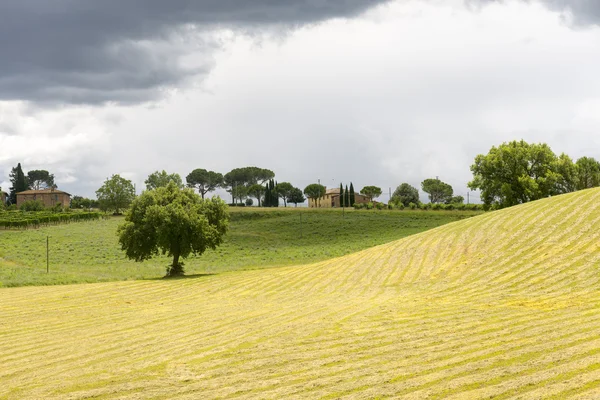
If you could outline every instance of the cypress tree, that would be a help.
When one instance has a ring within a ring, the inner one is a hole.
[[[17,200],[16,192],[18,193],[29,189],[27,179],[23,171],[20,163],[18,163],[17,167],[12,169],[10,175],[10,180],[12,184],[10,191],[9,197],[11,204],[16,204]]]
[[[344,191],[341,181],[340,183],[340,198],[339,196],[340,207],[345,207],[344,195]]]
[[[350,208],[352,206],[349,199],[349,194],[348,187],[346,184],[344,195],[344,201],[346,205],[347,203]]]
[[[270,193],[269,182],[267,182],[265,186],[265,192],[263,202],[263,207],[269,207],[269,199]]]
[[[354,206],[355,200],[355,193],[354,188],[352,183],[351,181],[350,187],[349,200],[349,204],[352,208]]]

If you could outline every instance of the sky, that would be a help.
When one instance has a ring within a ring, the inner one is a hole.
[[[600,157],[600,2],[585,0],[279,0],[204,0],[199,2],[150,0],[79,0],[7,0],[0,3],[0,187],[8,192],[10,169],[20,162],[25,170],[45,169],[54,174],[59,190],[92,198],[105,179],[116,173],[134,181],[139,194],[149,173],[161,169],[184,177],[196,167],[225,173],[237,167],[256,166],[273,170],[278,181],[288,181],[300,188],[319,181],[329,188],[352,182],[357,190],[368,185],[380,186],[385,193],[379,199],[387,202],[388,192],[405,181],[418,188],[424,179],[438,177],[454,187],[455,194],[466,196],[474,157],[506,141],[546,142],[558,154],[565,152],[574,159],[584,156]],[[477,192],[469,196],[477,202]]]

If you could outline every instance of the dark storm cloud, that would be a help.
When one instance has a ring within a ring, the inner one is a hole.
[[[67,103],[140,102],[155,98],[160,90],[180,84],[190,77],[208,72],[212,66],[209,55],[200,65],[186,66],[181,60],[191,46],[208,54],[215,43],[204,41],[192,33],[218,27],[248,28],[278,24],[296,25],[315,22],[335,17],[351,17],[387,0],[152,0],[8,0],[0,2],[0,100],[25,100],[38,102]]]

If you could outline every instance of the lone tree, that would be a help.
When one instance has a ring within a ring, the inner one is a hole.
[[[49,173],[47,170],[32,170],[27,172],[27,178],[29,185],[30,189],[38,190],[46,188],[56,188],[54,180],[54,175]]]
[[[106,180],[103,186],[96,191],[96,195],[101,209],[112,211],[117,215],[127,208],[135,198],[135,189],[131,181],[124,178],[117,174],[114,174],[111,178]]]
[[[228,228],[229,216],[226,203],[216,196],[208,200],[204,200],[190,189],[180,189],[172,182],[165,186],[152,191],[146,191],[134,200],[124,222],[118,229],[119,241],[128,258],[141,262],[161,254],[173,257],[172,263],[167,269],[166,276],[176,276],[184,274],[183,264],[179,258],[186,258],[191,254],[200,255],[209,248],[214,249],[223,242],[223,238]]]
[[[370,200],[371,201],[373,201],[373,199],[378,197],[381,196],[382,192],[381,188],[374,186],[366,186],[359,192],[363,195],[367,196]]]
[[[301,189],[297,188],[293,188],[293,189],[290,194],[287,198],[287,202],[295,204],[296,208],[298,203],[302,203],[306,200]]]
[[[160,171],[162,172],[156,171],[149,175],[145,182],[147,190],[154,190],[159,187],[163,187],[167,186],[170,182],[174,182],[179,188],[183,188],[183,184],[181,176],[177,173],[169,174],[164,170]]]
[[[313,198],[315,202],[315,206],[319,207],[320,203],[320,199],[325,196],[326,190],[325,186],[318,184],[311,184],[307,186],[306,186],[304,190],[304,194],[309,198]],[[318,204],[316,203],[319,202]]]
[[[419,190],[407,183],[403,183],[396,188],[392,196],[392,201],[397,204],[401,203],[405,206],[409,206],[410,203],[419,204],[419,195],[418,191]]]
[[[423,191],[428,194],[431,203],[445,203],[449,202],[453,195],[453,190],[452,186],[438,179],[425,179],[421,185]]]
[[[194,169],[191,173],[187,175],[186,180],[188,187],[197,189],[203,199],[205,198],[206,193],[211,192],[224,185],[224,179],[222,174],[217,172],[212,171],[208,171],[205,169]]]
[[[9,199],[11,204],[16,204],[17,200],[16,192],[17,193],[28,190],[29,188],[27,178],[23,172],[20,162],[16,167],[12,168],[10,175],[9,175],[12,185],[10,189]]]

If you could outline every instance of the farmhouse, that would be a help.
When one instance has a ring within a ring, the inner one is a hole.
[[[17,193],[17,206],[20,207],[24,202],[29,201],[39,201],[43,203],[45,207],[49,208],[60,204],[67,207],[69,206],[71,201],[70,194],[63,191],[58,190],[54,189],[44,189],[42,190],[29,190]]]
[[[340,207],[340,188],[335,188],[326,190],[324,197],[320,198],[308,198],[308,204],[310,208],[329,208]],[[355,203],[369,203],[370,199],[363,195],[356,193],[355,196]]]
[[[0,205],[5,204],[6,204],[8,195],[7,193],[0,190]]]

